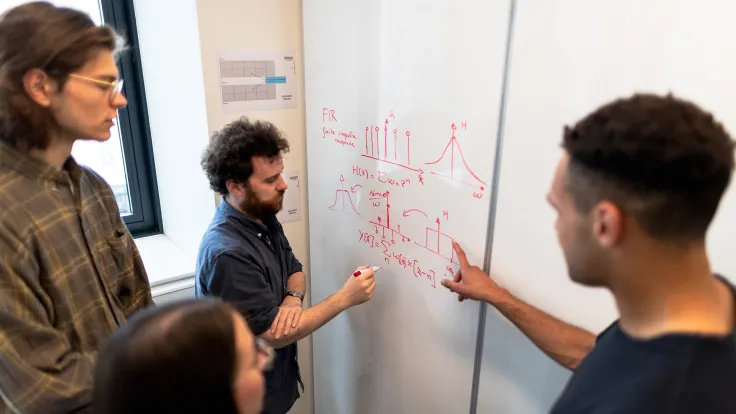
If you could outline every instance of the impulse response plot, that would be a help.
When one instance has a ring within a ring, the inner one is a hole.
[[[465,159],[461,148],[456,136],[456,126],[454,122],[451,126],[452,135],[440,158],[432,162],[426,162],[425,164],[431,165],[440,163],[442,161],[449,155],[449,175],[441,174],[433,171],[432,174],[441,177],[455,181],[464,184],[472,186],[479,186],[482,192],[487,184],[477,176],[468,165]],[[455,178],[455,166],[461,164],[456,161],[460,161],[465,169],[474,179],[475,183],[466,182]],[[459,155],[459,160],[455,157]]]
[[[425,227],[425,240],[424,244],[414,243],[421,247],[422,247],[438,256],[443,258],[453,263],[460,264],[456,258],[452,243],[454,239],[441,231],[441,222],[439,217],[435,220],[436,228]]]
[[[389,190],[382,193],[374,191],[370,191],[370,199],[374,207],[380,207],[382,202],[385,206],[385,218],[378,215],[375,221],[370,221],[370,223],[374,225],[376,234],[380,233],[383,240],[388,240],[387,233],[390,235],[390,243],[395,244],[396,235],[400,236],[402,242],[408,242],[412,240],[408,237],[401,233],[401,226],[392,227],[391,218],[391,206],[389,202]]]
[[[361,187],[361,185],[352,186],[349,191],[344,188],[344,178],[342,174],[340,177],[341,189],[335,191],[335,200],[333,205],[329,207],[330,210],[342,212],[349,215],[362,217],[362,215],[358,213],[353,202],[351,194],[355,193],[357,187]]]
[[[411,132],[408,130],[401,132],[396,128],[391,127],[389,118],[394,118],[392,111],[383,123],[383,128],[376,125],[365,126],[365,153],[361,156],[396,166],[412,171],[421,173],[421,169],[411,168]]]

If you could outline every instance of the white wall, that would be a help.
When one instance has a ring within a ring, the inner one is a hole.
[[[298,259],[302,262],[309,278],[308,225],[307,219],[306,152],[303,88],[301,0],[197,0],[203,75],[209,132],[214,131],[242,115],[272,122],[284,133],[292,148],[285,158],[285,171],[299,171],[302,176],[300,180],[303,212],[301,221],[284,224],[284,229]],[[219,50],[228,51],[294,51],[297,68],[297,109],[246,112],[242,113],[225,113],[221,112],[218,55]],[[299,361],[306,390],[291,413],[305,414],[313,412],[313,382],[311,336],[299,342]],[[305,300],[309,303],[309,295]]]
[[[136,239],[156,295],[174,289],[168,282],[182,278],[189,279],[178,283],[176,289],[192,287],[195,259],[201,238],[215,210],[209,185],[199,165],[201,154],[208,141],[208,132],[197,20],[196,4],[194,0],[134,0],[149,118],[163,222],[164,235]]]

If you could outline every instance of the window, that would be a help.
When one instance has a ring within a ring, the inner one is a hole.
[[[118,63],[121,78],[124,79],[123,92],[128,101],[128,106],[118,112],[118,121],[111,131],[111,139],[103,143],[77,140],[71,153],[79,163],[88,166],[100,174],[112,186],[122,217],[134,237],[161,233],[161,218],[145,96],[133,5],[133,0],[50,0],[54,5],[74,8],[86,12],[98,24],[104,22],[114,27],[127,41],[128,48],[121,56]],[[0,0],[0,12],[27,2],[20,0]]]

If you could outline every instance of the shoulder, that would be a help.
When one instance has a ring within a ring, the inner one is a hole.
[[[108,182],[99,174],[91,168],[87,166],[79,164],[81,172],[82,181],[90,185],[97,190],[106,191],[112,193],[112,189]]]
[[[242,242],[230,224],[221,217],[215,216],[202,237],[200,245],[200,253],[206,253],[210,256],[216,256],[224,252],[237,251]]]
[[[596,336],[596,343],[600,342],[602,340],[607,337],[609,337],[616,331],[620,329],[619,323],[620,325],[620,323],[619,319],[616,319],[602,331]]]
[[[105,204],[106,208],[115,210],[115,214],[119,214],[118,210],[118,206],[113,189],[107,181],[98,173],[89,167],[83,165],[79,165],[81,172],[81,180],[80,184],[83,186],[87,186],[91,189],[93,193],[101,197]]]

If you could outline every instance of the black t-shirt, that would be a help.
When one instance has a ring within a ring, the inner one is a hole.
[[[600,334],[595,347],[581,363],[552,410],[552,414],[574,414],[578,413],[597,414],[634,414],[645,413],[650,414],[691,413],[695,414],[736,413],[736,331],[725,337],[705,336],[686,334],[671,334],[648,340],[636,340],[622,331],[617,321]],[[736,304],[736,292],[731,285],[734,296]]]

